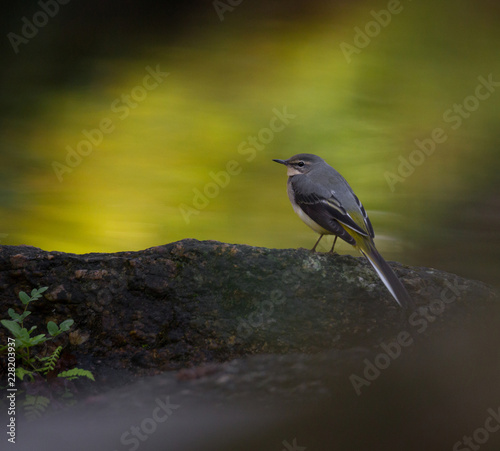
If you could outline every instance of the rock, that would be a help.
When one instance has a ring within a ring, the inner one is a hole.
[[[35,324],[44,332],[48,320],[59,322],[70,317],[76,321],[70,333],[62,335],[66,351],[60,361],[93,371],[96,378],[74,407],[57,410],[56,405],[39,419],[28,424],[18,404],[16,448],[22,450],[85,449],[138,450],[258,450],[359,449],[411,450],[471,449],[485,443],[497,450],[500,436],[484,428],[500,423],[500,361],[497,348],[500,314],[498,296],[489,286],[436,270],[391,264],[419,307],[406,318],[367,263],[361,258],[315,253],[305,250],[278,250],[220,243],[185,240],[139,252],[79,255],[49,252],[26,246],[0,246],[0,304],[4,313],[11,306],[19,307],[17,292],[48,285],[44,298],[33,303],[27,325]],[[9,425],[5,402],[1,407],[0,419]],[[2,340],[6,342],[6,330],[1,330]]]
[[[396,337],[402,330],[417,336],[441,330],[471,311],[485,309],[498,299],[497,293],[484,284],[430,268],[413,268],[396,263],[391,264],[420,308],[407,319],[371,268],[362,258],[316,253],[303,249],[280,250],[189,239],[137,252],[99,253],[80,255],[45,251],[29,246],[0,246],[0,306],[3,313],[10,307],[19,307],[18,294],[21,289],[28,292],[37,287],[48,286],[43,298],[30,305],[33,314],[26,320],[29,326],[35,324],[44,332],[48,320],[59,322],[71,317],[75,322],[70,334],[65,334],[66,353],[72,353],[80,367],[90,370],[104,382],[118,376],[130,381],[133,376],[158,374],[163,371],[208,363],[224,362],[241,356],[266,353],[313,353],[330,349],[371,348]],[[5,343],[7,330],[0,327],[0,337]]]
[[[136,382],[89,397],[73,408],[49,414],[29,424],[19,420],[16,449],[46,451],[57,448],[74,450],[105,449],[120,451],[171,449],[177,451],[321,450],[327,451],[336,449],[405,451],[456,449],[500,449],[500,435],[497,430],[500,422],[500,360],[498,356],[498,339],[500,327],[500,309],[495,305],[487,312],[471,316],[404,349],[358,394],[351,382],[353,374],[363,376],[368,361],[375,362],[382,351],[359,349],[322,351],[315,354],[259,355],[143,378]]]

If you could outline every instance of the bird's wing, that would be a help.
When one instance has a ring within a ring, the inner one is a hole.
[[[304,182],[311,183],[304,180],[295,180],[292,176],[291,184],[299,184],[294,187],[295,201],[306,214],[323,228],[332,232],[351,244],[355,244],[354,240],[338,222],[345,226],[363,236],[368,236],[373,237],[373,229],[367,215],[365,210],[357,197],[351,192],[354,197],[357,208],[348,211],[337,198],[332,191],[325,190],[323,187],[306,187],[309,189],[303,189],[304,187],[299,185]]]
[[[356,195],[355,195],[353,191],[352,194],[358,207],[361,214],[361,215],[360,219],[364,225],[366,229],[366,231],[370,237],[374,238],[374,233],[372,225],[370,220],[363,206]]]

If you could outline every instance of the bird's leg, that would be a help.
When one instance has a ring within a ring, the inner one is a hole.
[[[320,235],[317,241],[312,249],[312,252],[315,252],[316,250],[316,248],[318,244],[323,236],[323,234],[320,234]]]
[[[334,249],[338,236],[335,236],[335,237],[331,250],[328,252],[333,254],[334,253]]]

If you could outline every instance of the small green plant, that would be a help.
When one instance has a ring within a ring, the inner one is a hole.
[[[42,380],[48,385],[47,375],[55,370],[60,358],[63,349],[61,345],[48,352],[47,342],[51,341],[64,332],[68,331],[75,321],[68,319],[58,325],[52,321],[47,322],[47,334],[43,333],[39,334],[34,333],[38,326],[32,326],[29,330],[25,325],[25,320],[32,313],[28,309],[30,303],[40,299],[48,287],[44,287],[37,289],[33,289],[30,295],[22,291],[19,294],[20,301],[24,305],[24,309],[20,315],[13,308],[9,308],[7,313],[11,319],[1,319],[0,323],[11,332],[15,339],[15,346],[16,362],[15,375],[19,380],[31,383]],[[35,418],[40,416],[46,409],[50,402],[50,398],[38,395],[34,396],[27,394],[23,404],[28,418]],[[93,381],[95,380],[91,372],[78,368],[58,372],[57,377],[69,382],[80,377],[85,377]],[[65,400],[73,396],[66,383],[64,393],[59,397]],[[2,346],[0,352],[4,352],[7,346]],[[35,391],[40,392],[39,388]],[[41,347],[43,350],[38,351]]]
[[[27,420],[34,420],[40,418],[47,409],[50,404],[50,399],[44,396],[40,396],[26,395],[26,398],[23,404],[24,409]]]
[[[90,371],[78,368],[73,368],[73,369],[61,372],[58,375],[58,377],[66,378],[68,380],[73,380],[78,378],[79,377],[86,377],[92,380],[93,381],[95,381],[93,376],[91,372]]]
[[[33,355],[32,348],[53,339],[62,333],[68,331],[74,322],[72,319],[65,320],[59,326],[54,322],[50,320],[47,324],[48,337],[45,333],[34,335],[33,333],[38,326],[33,326],[28,330],[24,325],[24,321],[32,313],[28,309],[30,303],[42,297],[42,293],[46,291],[49,287],[44,287],[37,289],[33,289],[30,296],[22,290],[18,295],[24,307],[22,314],[18,314],[11,308],[8,309],[8,314],[12,320],[1,320],[1,324],[9,330],[15,338],[16,357],[21,361],[22,365],[16,365],[16,375],[21,381],[27,376],[32,382],[34,379],[34,374],[38,373],[45,376],[48,372],[54,369],[63,347],[58,347],[48,356]]]

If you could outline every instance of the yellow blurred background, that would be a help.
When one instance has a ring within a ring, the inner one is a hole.
[[[386,258],[445,270],[497,284],[500,216],[498,190],[500,79],[498,6],[495,2],[450,1],[381,2],[245,2],[221,11],[210,1],[183,5],[126,2],[120,12],[96,2],[64,5],[28,42],[4,49],[0,165],[0,244],[29,244],[43,249],[78,253],[138,250],[186,238],[206,239],[276,248],[312,247],[317,237],[294,215],[286,194],[285,169],[271,161],[303,152],[318,154],[345,176],[368,211],[375,230],[378,248]],[[35,1],[12,7],[6,31],[22,36],[22,16],[31,20],[40,7]],[[430,155],[418,151],[416,140],[429,146],[433,133],[441,138]],[[336,249],[343,254],[355,252],[345,242]],[[332,242],[324,239],[321,250],[327,250]],[[279,131],[271,131],[271,124],[283,124]],[[279,111],[286,121],[273,120]],[[222,175],[230,165],[235,174]]]

